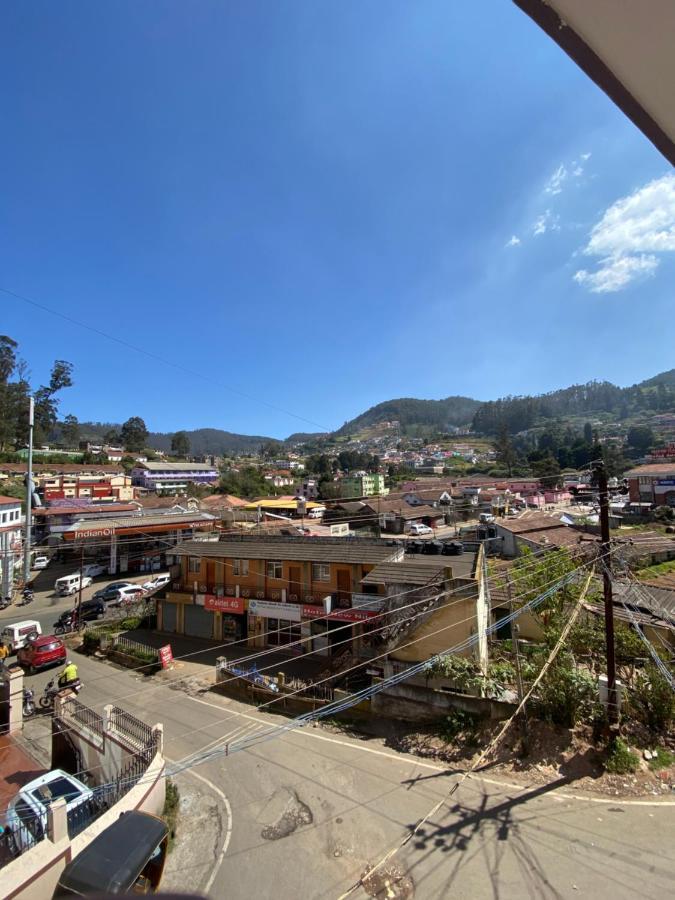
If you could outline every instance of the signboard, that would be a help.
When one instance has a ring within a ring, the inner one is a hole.
[[[349,523],[338,523],[330,525],[330,532],[331,536],[337,537],[342,536],[349,536]]]
[[[204,594],[204,608],[208,610],[226,612],[240,615],[245,613],[245,603],[244,598],[238,597],[221,597],[211,594]]]
[[[322,607],[313,605],[302,605],[302,615],[306,618],[322,618],[334,620],[357,622],[365,621],[377,615],[377,612],[365,609],[341,609],[326,613]]]
[[[310,605],[306,604],[302,606],[302,616],[305,618],[313,618],[322,617],[326,614],[324,609],[322,606]]]
[[[277,601],[270,601],[253,599],[249,601],[248,610],[250,614],[267,618],[280,618],[292,621],[301,621],[302,609],[300,604],[284,603]]]
[[[169,667],[173,661],[172,649],[170,644],[167,644],[159,649],[158,653],[160,662],[163,669],[165,669]]]
[[[667,487],[675,486],[675,479],[660,479],[656,481],[656,486],[669,486]]]

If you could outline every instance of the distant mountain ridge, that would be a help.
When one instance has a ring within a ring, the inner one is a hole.
[[[667,412],[675,410],[675,368],[628,387],[621,388],[607,381],[575,385],[544,394],[507,397],[493,401],[478,401],[464,396],[452,396],[437,400],[402,398],[381,402],[352,419],[332,433],[294,433],[285,440],[288,444],[332,436],[339,437],[355,434],[364,429],[389,421],[398,421],[403,431],[417,426],[442,431],[453,427],[470,426],[479,434],[494,435],[503,424],[512,432],[526,430],[538,421],[568,416],[582,416],[603,412],[614,413],[618,419],[644,411]],[[281,451],[284,442],[265,436],[240,434],[213,428],[201,428],[187,432],[193,455],[218,455],[256,453],[265,443],[279,443]],[[81,437],[86,440],[101,441],[106,433],[121,427],[113,423],[84,423],[80,424]],[[149,448],[170,451],[173,433],[151,432],[149,438]]]

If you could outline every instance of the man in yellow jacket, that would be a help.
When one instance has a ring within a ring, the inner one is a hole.
[[[70,684],[79,680],[77,665],[70,660],[67,660],[66,666],[60,675],[58,681],[59,687],[63,688],[69,686]]]

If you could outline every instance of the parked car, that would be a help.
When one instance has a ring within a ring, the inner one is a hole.
[[[56,769],[37,778],[25,785],[9,804],[4,824],[6,830],[10,830],[19,853],[29,849],[44,838],[47,830],[48,809],[52,802],[61,798],[66,799],[66,811],[69,816],[79,806],[89,803],[94,804],[94,792],[77,778],[60,769]]]
[[[79,612],[80,616],[80,621],[83,622],[104,618],[106,610],[106,606],[101,600],[93,599],[82,602]]]
[[[143,584],[142,586],[145,591],[152,591],[165,586],[171,582],[171,575],[164,573],[155,576],[151,579]]]
[[[41,570],[46,569],[50,562],[50,557],[46,556],[36,556],[33,561],[31,568],[34,570]]]
[[[25,620],[5,626],[0,634],[0,638],[7,647],[10,653],[15,652],[21,648],[29,641],[34,640],[40,636],[42,632],[40,623],[35,620]]]
[[[92,578],[99,576],[108,572],[108,566],[98,563],[92,564],[87,564],[82,567],[83,574]]]
[[[140,600],[145,593],[143,587],[139,585],[131,585],[119,589],[119,599],[121,604],[129,604]]]
[[[70,575],[64,576],[56,580],[54,587],[56,593],[60,596],[69,596],[80,590],[80,573],[77,572]],[[85,588],[92,584],[92,576],[83,575],[82,580],[82,588]]]
[[[110,584],[103,588],[95,592],[92,599],[101,601],[108,606],[118,606],[121,602],[120,590],[127,587],[134,586],[131,582],[116,582]]]
[[[433,534],[433,530],[430,526],[420,523],[412,523],[410,527],[410,534],[415,535],[429,535]]]
[[[25,643],[17,652],[17,663],[33,674],[39,670],[50,666],[66,663],[67,653],[64,643],[60,638],[53,635],[44,635]]]

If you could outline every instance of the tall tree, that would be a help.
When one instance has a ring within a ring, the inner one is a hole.
[[[654,433],[650,427],[645,425],[639,425],[629,428],[627,436],[627,443],[629,447],[642,453],[647,452],[654,445],[655,439]]]
[[[171,449],[174,454],[184,457],[188,455],[190,451],[190,440],[186,431],[182,430],[177,432],[172,436],[171,445]]]
[[[133,452],[139,452],[143,450],[148,440],[148,431],[142,418],[136,416],[130,418],[122,425],[121,432],[121,440],[126,450]]]
[[[47,440],[57,420],[58,402],[55,398],[56,394],[65,388],[72,386],[72,364],[64,360],[56,360],[52,368],[49,384],[41,386],[34,394],[35,404],[35,439],[36,443]]]
[[[587,421],[584,425],[583,432],[584,440],[587,444],[591,444],[593,441],[593,430],[591,422]]]
[[[506,424],[502,423],[499,427],[498,435],[494,443],[497,458],[497,462],[507,470],[509,478],[511,476],[517,459],[517,455],[514,447]]]
[[[61,431],[64,442],[68,448],[77,448],[80,437],[80,431],[79,422],[76,416],[70,414],[66,416],[61,424]]]

